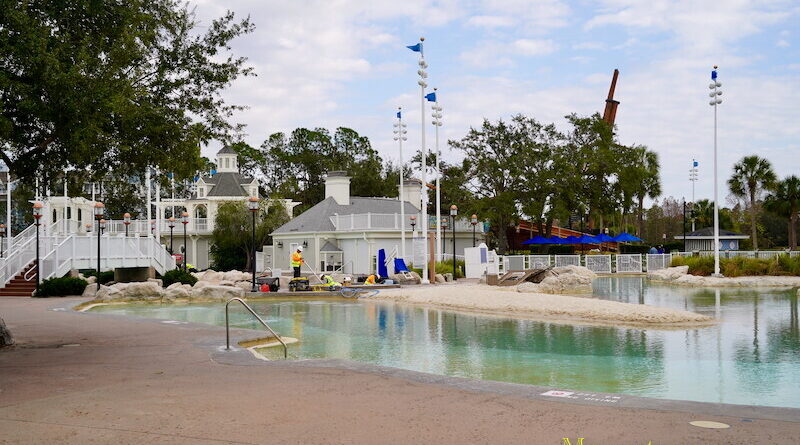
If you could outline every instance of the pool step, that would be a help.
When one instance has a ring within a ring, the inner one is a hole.
[[[17,297],[28,297],[32,296],[36,289],[35,272],[31,272],[31,280],[29,281],[25,280],[25,274],[35,269],[35,264],[32,262],[2,288],[0,288],[0,297],[10,296]]]

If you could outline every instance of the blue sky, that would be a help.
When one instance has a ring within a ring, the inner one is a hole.
[[[403,105],[409,128],[408,151],[419,148],[419,92],[416,82],[416,54],[404,48],[425,35],[430,87],[438,86],[443,113],[442,141],[461,138],[471,126],[521,113],[563,127],[565,114],[602,112],[613,68],[621,71],[616,98],[621,101],[616,121],[622,143],[641,143],[660,153],[665,196],[689,196],[688,170],[692,157],[701,161],[697,198],[712,197],[712,113],[707,94],[711,65],[719,64],[724,95],[719,111],[720,183],[730,175],[732,164],[745,155],[758,154],[771,160],[779,176],[800,173],[800,5],[795,1],[639,1],[635,0],[581,1],[543,0],[404,1],[306,0],[285,1],[203,0],[193,1],[201,24],[229,9],[241,16],[251,15],[257,31],[234,42],[233,52],[248,57],[259,76],[238,81],[225,94],[229,101],[250,107],[235,118],[248,125],[246,141],[257,146],[271,133],[302,127],[350,127],[369,137],[384,158],[398,159],[391,132],[395,108]],[[456,160],[460,155],[443,148],[446,160]],[[429,147],[433,144],[427,109]],[[211,156],[217,147],[208,147],[204,153]]]

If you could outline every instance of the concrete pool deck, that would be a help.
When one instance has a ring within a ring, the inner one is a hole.
[[[69,310],[85,298],[37,299],[0,297],[0,313],[16,338],[17,346],[0,350],[0,444],[112,443],[117,444],[322,443],[430,443],[445,444],[488,443],[563,444],[562,437],[585,437],[584,445],[607,444],[767,444],[800,442],[800,410],[667,401],[616,395],[577,393],[574,400],[541,395],[547,388],[453,378],[337,360],[259,361],[243,348],[225,352],[223,327],[177,323]],[[693,420],[712,420],[732,425],[728,430],[708,430],[688,425]],[[258,337],[262,332],[235,330],[232,337],[238,340]]]

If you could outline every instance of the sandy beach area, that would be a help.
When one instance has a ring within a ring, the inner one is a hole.
[[[445,309],[557,322],[573,322],[579,324],[592,324],[642,326],[659,328],[682,327],[693,327],[714,324],[713,318],[691,312],[652,306],[617,302],[584,297],[537,293],[517,292],[514,287],[505,288],[478,284],[450,284],[448,285],[409,287],[386,290],[365,299],[393,302]]]
[[[783,287],[787,288],[800,287],[800,277],[796,276],[757,276],[723,277],[699,276],[688,274],[688,266],[678,266],[659,270],[648,273],[648,279],[655,281],[684,286],[705,287]]]

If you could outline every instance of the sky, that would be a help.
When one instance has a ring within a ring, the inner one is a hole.
[[[429,88],[436,87],[443,112],[440,140],[444,160],[457,161],[462,155],[448,148],[445,140],[462,138],[471,126],[479,126],[485,118],[494,121],[520,113],[565,128],[564,116],[573,112],[583,116],[602,111],[614,68],[620,70],[615,98],[621,102],[615,119],[622,144],[643,144],[660,154],[663,195],[692,199],[688,171],[694,158],[701,169],[696,187],[696,200],[713,197],[713,108],[708,104],[711,66],[718,64],[723,103],[718,107],[719,184],[721,202],[729,192],[723,182],[730,176],[734,162],[754,153],[771,161],[779,177],[800,173],[800,4],[795,0],[690,0],[686,1],[640,0],[569,1],[563,0],[403,0],[191,0],[201,27],[230,9],[240,17],[250,16],[257,30],[232,42],[232,53],[247,57],[258,76],[239,79],[223,95],[229,102],[249,107],[233,119],[247,125],[245,141],[258,147],[271,133],[303,127],[349,127],[368,137],[384,159],[399,160],[397,143],[391,139],[396,109],[402,105],[409,132],[404,153],[420,149],[420,101],[417,71],[418,54],[405,48],[424,36]],[[427,146],[435,146],[429,108],[426,104]],[[219,146],[204,147],[204,155],[212,158]]]

